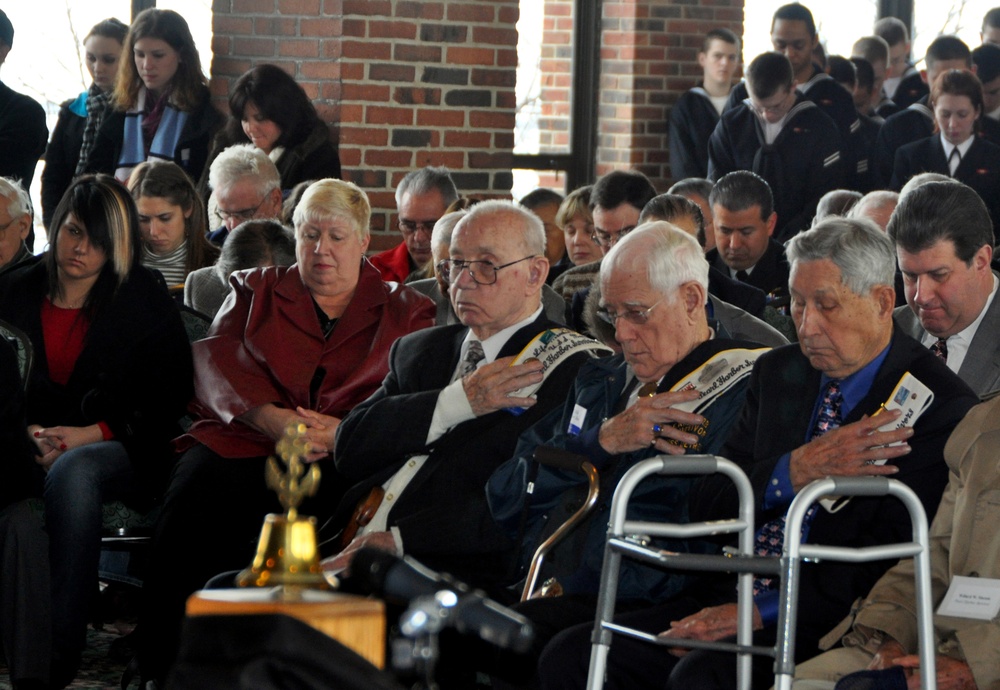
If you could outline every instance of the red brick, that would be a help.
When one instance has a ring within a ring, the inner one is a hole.
[[[253,31],[253,20],[248,17],[240,17],[228,15],[213,15],[213,33],[215,37],[221,34],[229,35],[242,34],[251,34]]]
[[[441,101],[441,89],[437,88],[395,87],[393,91],[393,102],[405,105],[440,105]]]
[[[332,60],[339,60],[342,56],[341,41],[337,40],[327,40],[322,42],[323,56],[324,58]]]
[[[358,145],[383,147],[387,145],[388,139],[388,130],[384,129],[368,127],[350,127],[342,124],[340,128],[341,135],[341,139]]]
[[[268,17],[259,17],[254,19],[254,32],[259,36],[296,36],[296,20],[290,18]]]
[[[310,36],[315,36],[325,38],[335,38],[341,36],[343,32],[343,23],[340,19],[326,18],[304,18],[300,20],[300,33],[303,37]]]
[[[306,94],[311,101],[315,101],[319,99],[320,95],[320,86],[317,82],[298,80],[298,84]]]
[[[513,150],[514,144],[514,136],[513,132],[494,132],[493,137],[493,147],[499,149]]]
[[[389,63],[376,63],[369,64],[368,73],[369,80],[374,81],[399,81],[409,83],[413,83],[415,78],[416,71],[414,66]]]
[[[504,49],[502,48],[497,50],[497,54],[496,65],[499,67],[516,67],[518,62],[516,48]]]
[[[228,75],[236,77],[240,76],[251,68],[251,62],[247,59],[222,57],[217,54],[213,60],[213,73],[219,75]]]
[[[393,49],[394,59],[398,61],[411,62],[424,62],[437,63],[441,61],[442,47],[433,45],[411,44],[394,44]]]
[[[275,8],[275,0],[233,0],[232,14],[269,14],[274,12]]]
[[[396,3],[395,14],[396,17],[407,18],[415,18],[429,20],[439,20],[443,18],[444,14],[444,7],[443,3],[437,2],[402,1]]]
[[[348,37],[352,37],[363,38],[367,36],[367,30],[368,22],[361,19],[344,19],[342,22],[342,26],[343,36]]]
[[[485,48],[478,48],[449,46],[447,50],[447,62],[450,64],[473,65],[483,65],[494,66],[496,50]]]
[[[287,57],[314,58],[319,56],[319,42],[314,39],[296,40],[288,39],[284,39],[278,42],[279,48],[279,55]]]
[[[471,127],[484,128],[507,129],[513,129],[514,123],[514,117],[513,112],[506,113],[487,111],[474,111],[469,113],[469,124]]]
[[[516,82],[516,72],[512,70],[478,69],[473,69],[471,83],[476,86],[485,86],[514,87]]]
[[[346,167],[351,166],[358,166],[361,162],[361,149],[344,146],[349,140],[343,137],[341,139],[341,145],[338,150],[338,153],[342,166]]]
[[[342,78],[346,81],[361,81],[364,79],[365,71],[365,64],[358,62],[341,62],[342,68]]]
[[[369,37],[374,38],[386,38],[395,39],[412,40],[416,37],[417,31],[416,26],[413,22],[399,21],[379,21],[373,20],[369,22]]]
[[[398,124],[409,125],[413,125],[413,111],[409,108],[400,108],[380,106],[369,106],[366,110],[365,122],[370,124],[381,125]]]
[[[389,151],[369,150],[364,153],[364,161],[366,165],[373,166],[396,167],[412,167],[413,153],[407,150],[393,150]]]
[[[338,17],[344,15],[343,6],[343,0],[323,0],[323,15],[332,16]]]
[[[237,55],[246,56],[250,56],[269,57],[275,55],[275,41],[272,39],[258,38],[234,38],[232,44],[232,52]]]
[[[414,167],[439,166],[445,166],[453,170],[461,170],[466,168],[464,152],[459,151],[429,150],[418,151],[414,163]]]
[[[417,125],[422,126],[461,127],[465,126],[465,112],[461,109],[421,109],[417,111]]]
[[[367,61],[370,60],[391,60],[391,43],[379,43],[364,41],[348,41],[346,40],[341,43],[343,56],[347,58],[355,58]]]
[[[497,91],[495,95],[496,97],[496,108],[512,108],[516,107],[516,94],[512,91]]]
[[[389,101],[390,91],[390,87],[380,85],[349,83],[342,84],[342,96],[345,101],[371,101],[383,103]]]
[[[320,13],[321,0],[278,0],[278,13],[288,15],[299,15],[316,16]]]
[[[344,15],[375,16],[392,16],[392,3],[388,0],[342,0],[343,4],[343,9],[342,11]]]
[[[361,122],[364,110],[364,106],[357,104],[341,104],[341,121],[347,123],[354,123]]]
[[[472,34],[472,42],[477,43],[507,46],[516,45],[518,40],[517,31],[512,28],[508,29],[482,26],[474,26]]]
[[[468,154],[469,168],[509,168],[511,165],[511,153],[507,152],[497,152],[493,153],[482,151],[470,151]]]
[[[315,62],[304,62],[301,64],[300,71],[301,76],[305,78],[321,79],[333,79],[335,80],[340,78],[340,64],[322,61]]]
[[[212,38],[212,51],[213,55],[228,55],[230,52],[230,38],[216,34]]]
[[[490,147],[491,139],[490,133],[486,131],[445,131],[444,145],[448,147],[465,148],[477,148],[484,149]]]
[[[515,25],[519,18],[519,7],[516,5],[512,6],[500,7],[497,19],[499,24],[504,25]]]
[[[495,9],[491,6],[487,4],[477,4],[477,5],[457,3],[451,3],[448,8],[447,17],[449,21],[484,23],[493,24],[495,15]]]
[[[369,201],[373,207],[384,208],[390,208],[395,209],[395,200],[394,191],[376,191],[368,193]],[[399,181],[394,182],[390,179],[390,187],[394,190]]]

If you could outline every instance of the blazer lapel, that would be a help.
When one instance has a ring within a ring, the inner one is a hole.
[[[959,372],[959,376],[975,388],[981,397],[997,388],[1000,381],[1000,347],[996,344],[1000,336],[1000,300],[996,296],[979,325]]]

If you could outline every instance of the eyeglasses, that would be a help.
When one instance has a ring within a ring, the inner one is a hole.
[[[426,220],[416,221],[405,219],[399,219],[398,224],[398,229],[405,235],[411,235],[415,233],[419,230],[429,235],[433,232],[433,228],[437,221],[435,220]]]
[[[595,229],[590,238],[606,250],[621,240],[620,239],[637,227],[633,225],[624,227],[616,232],[610,233],[600,229]]]
[[[471,261],[459,260],[444,260],[438,263],[438,271],[449,277],[449,284],[457,281],[462,272],[467,269],[472,280],[479,285],[491,285],[497,282],[497,272],[502,269],[530,259],[535,258],[539,255],[532,255],[498,266],[494,265],[490,260],[475,260]]]
[[[601,307],[596,310],[597,317],[612,326],[616,326],[617,320],[622,318],[634,325],[643,325],[648,322],[651,311],[664,300],[660,300],[648,308],[638,309],[628,309],[620,313],[609,311],[606,307]]]
[[[225,223],[228,220],[236,221],[237,224],[253,219],[255,215],[266,199],[265,196],[255,207],[234,211],[226,211],[218,209],[218,214]]]

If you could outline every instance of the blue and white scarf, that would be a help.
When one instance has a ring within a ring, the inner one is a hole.
[[[125,117],[123,144],[115,175],[119,181],[126,183],[134,167],[148,159],[157,158],[170,161],[174,160],[175,151],[189,114],[179,110],[168,104],[165,108],[160,122],[147,153],[142,130],[143,119],[146,108],[147,89],[141,86],[135,107],[127,111]]]

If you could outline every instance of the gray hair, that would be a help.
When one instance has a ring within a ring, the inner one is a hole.
[[[930,182],[948,182],[955,181],[950,177],[939,173],[931,172],[924,172],[913,176],[904,184],[899,193],[899,201],[910,192],[919,187]]]
[[[232,230],[227,237],[214,268],[217,276],[226,284],[233,271],[258,267],[262,265],[287,266],[295,262],[295,236],[291,229],[274,220],[266,219],[255,219],[244,222]]]
[[[457,224],[467,212],[464,208],[444,215],[435,223],[430,240],[432,254],[436,256],[438,249],[445,245],[450,245],[452,235]]]
[[[615,271],[632,269],[637,266],[645,266],[647,277],[651,287],[670,301],[674,300],[676,289],[682,284],[693,281],[698,282],[705,290],[707,299],[709,266],[702,248],[692,235],[665,221],[657,221],[641,225],[617,242],[603,258],[600,269],[600,277],[602,282]]]
[[[230,146],[221,152],[211,164],[209,171],[209,185],[218,195],[238,181],[245,179],[253,179],[258,196],[262,197],[281,187],[280,175],[276,167],[267,154],[252,144],[247,143]]]
[[[434,167],[429,166],[409,173],[396,186],[395,197],[397,208],[401,205],[403,197],[407,192],[413,195],[424,195],[436,189],[441,195],[446,208],[456,201],[459,195],[449,170],[446,166]]]
[[[33,210],[28,193],[19,181],[8,177],[0,177],[0,194],[8,200],[8,213],[12,219],[20,216],[24,214],[32,215]]]
[[[546,236],[543,223],[533,212],[512,201],[506,200],[486,200],[471,207],[459,221],[453,229],[453,234],[461,227],[487,216],[498,215],[514,216],[521,221],[521,231],[522,239],[528,252],[533,255],[545,256]]]
[[[830,217],[846,217],[849,211],[863,198],[861,193],[853,190],[835,189],[824,194],[818,202],[812,225],[814,226],[824,219]]]
[[[896,260],[893,242],[871,220],[831,217],[791,239],[786,246],[786,253],[793,272],[798,263],[829,260],[840,269],[841,283],[856,295],[867,296],[874,287],[880,285],[894,286]]]

